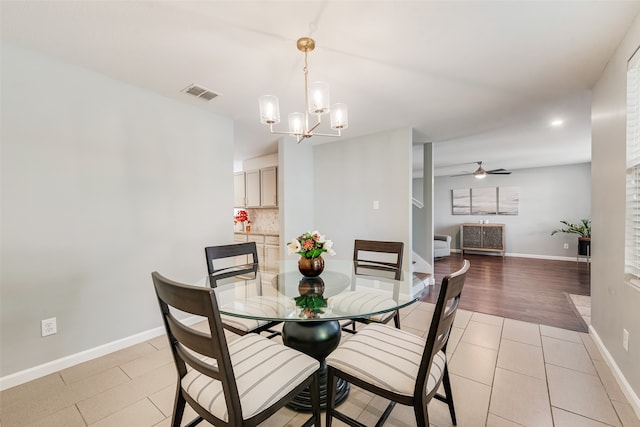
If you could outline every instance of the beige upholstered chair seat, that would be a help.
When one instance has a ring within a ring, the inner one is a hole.
[[[327,364],[355,377],[359,378],[369,383],[404,396],[412,396],[426,341],[422,338],[405,331],[384,324],[372,323],[361,329],[326,358]],[[443,376],[446,359],[445,352],[441,351],[435,354],[427,385],[427,393],[433,390]]]
[[[228,344],[230,356],[241,402],[243,420],[249,418],[272,405],[294,389],[319,368],[319,362],[311,357],[256,334],[247,334]],[[221,419],[228,421],[227,407],[222,389],[222,383],[202,374],[191,368],[181,381],[182,388],[202,406]],[[217,366],[214,359],[201,357],[204,362]]]
[[[396,307],[397,303],[386,295],[378,295],[368,292],[348,291],[331,298],[329,302],[334,312],[341,312],[348,313],[353,312],[372,313],[378,311],[392,309]],[[368,320],[384,323],[387,319],[395,315],[395,310],[367,316]]]
[[[278,313],[287,309],[277,297],[257,297],[255,298],[248,298],[244,303],[243,311],[256,317],[275,318],[279,318]],[[257,330],[272,324],[274,321],[264,320],[259,320],[221,314],[221,318],[224,324],[238,330],[246,333]],[[224,311],[224,305],[220,309]]]

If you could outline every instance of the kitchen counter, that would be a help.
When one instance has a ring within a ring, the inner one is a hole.
[[[270,236],[279,237],[279,233],[277,232],[269,232],[253,231],[253,230],[249,232],[243,231],[234,231],[234,234],[243,235],[257,235]]]

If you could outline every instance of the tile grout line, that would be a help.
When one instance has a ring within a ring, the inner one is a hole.
[[[494,372],[491,383],[489,396],[489,400],[485,417],[485,426],[487,425],[490,412],[491,404],[493,397],[493,393],[495,382],[495,377],[497,372],[499,356],[500,356],[500,350],[502,346],[502,338],[504,330],[504,319],[501,326],[499,341],[498,342],[498,346],[494,368]]]
[[[553,409],[554,407],[551,400],[551,393],[549,385],[549,380],[548,375],[546,355],[544,348],[544,342],[542,339],[543,335],[541,330],[540,325],[537,325],[540,336],[540,340],[543,360],[543,364],[545,376],[545,384],[547,392],[547,399],[549,406],[550,415],[552,423],[555,427],[555,419],[553,415]],[[556,365],[551,365],[554,366]]]

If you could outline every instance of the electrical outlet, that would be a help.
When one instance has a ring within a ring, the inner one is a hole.
[[[624,329],[623,330],[623,341],[622,343],[624,350],[628,352],[629,350],[629,334],[628,330]]]
[[[378,200],[374,200],[373,203],[373,208],[374,210],[378,210],[379,208],[379,202]]]
[[[57,322],[55,317],[53,318],[46,319],[41,321],[41,331],[42,337],[52,335],[57,333]]]
[[[564,243],[564,249],[569,249],[569,244],[568,243]]]

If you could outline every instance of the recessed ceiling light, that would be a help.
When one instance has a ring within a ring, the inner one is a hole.
[[[551,122],[551,126],[556,127],[562,126],[564,122],[562,119],[556,119],[552,121]]]

